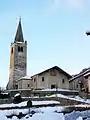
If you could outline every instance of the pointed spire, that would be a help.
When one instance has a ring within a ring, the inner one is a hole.
[[[23,34],[22,30],[21,21],[21,16],[19,19],[19,22],[16,34],[14,42],[24,42]]]

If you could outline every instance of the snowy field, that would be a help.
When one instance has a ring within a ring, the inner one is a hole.
[[[32,108],[30,110],[30,115],[29,113],[29,109],[18,109],[4,110],[0,110],[0,120],[90,120],[90,112],[89,110],[80,112],[81,111],[74,111],[70,113],[65,114],[61,112],[64,110],[64,106],[60,106],[60,102],[52,100],[49,101],[32,101],[32,104],[35,105],[54,104],[58,104],[58,106],[52,107],[48,107]],[[67,96],[60,94],[54,94],[51,96],[48,97],[55,97],[55,96],[64,98],[74,99],[78,101],[84,101],[84,99],[83,99],[78,96],[76,96],[73,98],[71,96]],[[27,101],[24,101],[24,102],[17,104],[12,103],[10,104],[1,104],[0,106],[1,108],[6,107],[13,107],[17,106],[22,107],[20,106],[25,106],[27,105]],[[86,104],[85,105],[79,104],[81,105],[75,105],[75,107],[90,107],[90,105]],[[18,118],[19,113],[22,113],[24,116],[20,118]],[[87,100],[86,103],[90,103],[90,100]],[[7,117],[10,116],[12,115],[12,117],[10,118]]]
[[[49,101],[32,101],[32,105],[41,105],[54,104],[56,105],[57,103],[59,106],[60,102],[52,100]],[[11,107],[15,107],[19,106],[17,107],[27,106],[27,101],[23,101],[25,102],[22,102],[18,104],[10,103],[12,104],[2,104],[1,103],[0,108]]]
[[[29,114],[29,109],[18,109],[4,110],[0,110],[0,120],[83,120],[83,118],[87,118],[84,120],[90,120],[90,113],[89,109],[88,111],[81,111],[83,112],[78,111],[74,111],[70,113],[63,115],[65,114],[61,113],[64,109],[64,106],[58,106],[54,107],[45,107],[35,108],[31,108],[30,111],[31,114]],[[33,101],[33,104],[39,105],[44,104],[48,104],[59,103],[56,101]],[[26,101],[18,104],[4,104],[0,105],[0,107],[15,106],[25,106],[27,102]],[[16,115],[20,115],[19,114],[21,111],[23,115],[24,113],[25,117],[24,115],[23,117],[19,119]],[[89,106],[90,108],[90,105],[84,104],[86,105],[76,105],[76,107],[87,107]],[[11,116],[9,115],[14,115],[10,118],[7,117],[9,116]]]
[[[83,118],[86,120],[90,120],[90,111],[84,111],[82,112],[78,111],[74,111],[68,114],[59,113],[64,108],[60,107],[44,107],[40,108],[34,108],[30,110],[31,112],[32,110],[35,111],[35,115],[34,113],[31,117],[28,112],[29,110],[27,109],[21,109],[7,110],[0,110],[0,120],[83,120]],[[8,115],[15,114],[19,114],[19,112],[22,112],[24,114],[28,114],[20,119],[15,116],[14,116],[11,118],[7,118]]]

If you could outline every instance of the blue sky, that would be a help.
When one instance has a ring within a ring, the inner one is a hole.
[[[0,86],[6,86],[9,76],[10,45],[14,40],[19,18],[21,15],[22,21],[22,26],[23,30],[24,38],[28,43],[28,62],[27,60],[28,66],[27,70],[29,76],[39,72],[55,65],[59,66],[61,68],[66,71],[70,74],[74,74],[77,73],[83,69],[83,68],[90,67],[90,36],[87,37],[84,33],[88,30],[90,30],[90,0],[12,0],[0,0],[0,57],[1,55],[0,64]]]

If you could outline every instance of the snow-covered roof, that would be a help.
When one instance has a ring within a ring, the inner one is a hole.
[[[83,76],[89,76],[90,74],[90,72],[88,72],[88,73]]]
[[[21,79],[33,79],[29,76],[23,76],[25,77],[21,77]]]
[[[87,74],[90,73],[90,68],[85,71],[76,75],[76,76],[71,78],[69,81],[70,82],[76,79],[77,78],[78,78]]]
[[[20,78],[16,81],[25,80],[29,80],[33,79],[29,76],[25,76]]]
[[[50,70],[54,69],[65,75],[69,78],[73,77],[65,71],[61,69],[61,68],[57,66],[54,66],[50,68],[43,71],[32,76],[30,77],[33,77],[37,75],[40,75],[49,71]]]

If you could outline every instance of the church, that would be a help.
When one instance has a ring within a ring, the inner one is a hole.
[[[20,18],[18,25],[14,41],[15,42],[11,43],[10,50],[10,59],[9,76],[9,80],[7,86],[7,90],[24,89],[28,89],[28,90],[32,89],[36,90],[34,89],[52,89],[56,88],[65,89],[69,89],[69,80],[72,76],[57,66],[54,66],[38,73],[32,76],[31,77],[27,76],[27,41],[24,40],[22,29],[21,20]]]
[[[18,87],[16,81],[17,80],[22,77],[26,76],[27,72],[27,41],[24,41],[23,33],[22,31],[21,20],[20,18],[17,30],[13,44],[12,42],[10,48],[11,49],[10,52],[10,61],[9,76],[9,81],[7,87],[7,89],[17,89]]]

